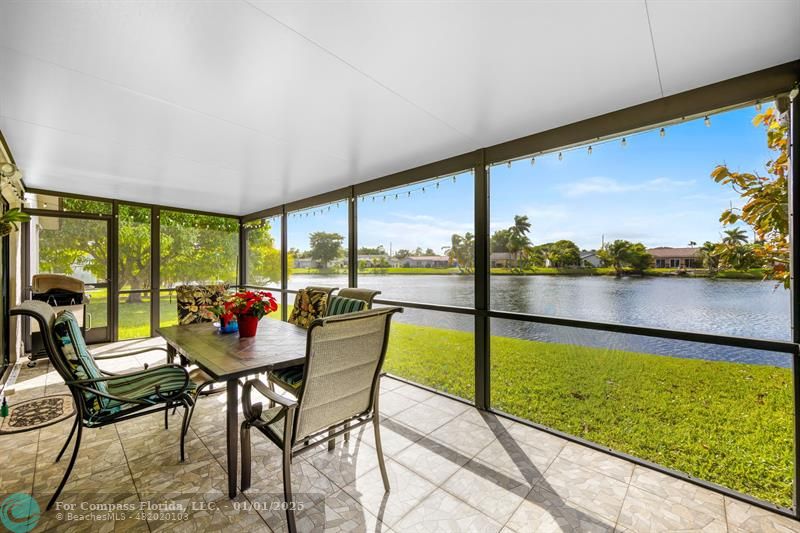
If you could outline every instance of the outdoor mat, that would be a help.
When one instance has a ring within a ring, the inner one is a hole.
[[[17,404],[9,406],[9,416],[0,419],[0,434],[18,433],[33,430],[51,425],[70,417],[75,413],[73,399],[70,395],[52,395],[21,402]]]

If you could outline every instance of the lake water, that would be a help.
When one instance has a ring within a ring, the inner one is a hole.
[[[772,282],[745,280],[719,280],[704,278],[655,277],[618,279],[609,276],[492,276],[492,309],[497,310],[710,333],[790,341],[790,292]],[[789,367],[791,360],[790,355],[688,342],[504,320],[492,320],[492,334],[496,335],[702,359],[722,360]],[[474,286],[472,277],[452,275],[363,275],[359,275],[359,285],[382,290],[381,298],[406,301],[470,307],[474,305]],[[408,309],[397,318],[403,322],[469,331],[473,331],[473,317],[440,312]],[[295,288],[317,284],[344,287],[347,283],[346,276],[327,276],[300,275],[291,277],[290,287]]]

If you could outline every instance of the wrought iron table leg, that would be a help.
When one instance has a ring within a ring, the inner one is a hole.
[[[227,446],[228,488],[229,496],[232,500],[237,494],[237,476],[238,436],[239,431],[238,416],[238,408],[239,404],[238,393],[238,383],[237,379],[229,379],[227,382],[227,388],[226,392],[227,396],[226,422]]]

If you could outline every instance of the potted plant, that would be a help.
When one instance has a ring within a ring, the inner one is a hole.
[[[259,320],[268,314],[277,310],[277,302],[271,293],[262,291],[245,291],[235,293],[229,296],[222,305],[222,311],[219,316],[222,323],[228,323],[235,318],[238,323],[238,329],[240,337],[250,337],[255,336]]]
[[[30,221],[30,216],[28,213],[24,213],[18,208],[13,208],[5,212],[0,218],[0,237],[8,235],[13,229],[17,231],[19,223]]]

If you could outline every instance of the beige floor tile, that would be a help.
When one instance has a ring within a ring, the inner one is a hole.
[[[322,451],[306,458],[310,463],[341,489],[378,465],[377,453],[376,449],[356,439],[352,439],[346,446],[341,443],[332,451],[328,451],[326,446],[322,446]]]
[[[460,402],[441,395],[435,395],[421,403],[421,405],[438,409],[454,416],[457,416],[469,409],[473,409],[475,408],[465,403]]]
[[[441,489],[436,489],[392,528],[399,533],[407,532],[422,533],[459,533],[472,532],[489,533],[501,531],[502,525],[498,523],[468,504]]]
[[[391,418],[411,428],[420,433],[427,434],[442,426],[453,419],[454,415],[445,412],[435,408],[421,404],[416,404],[408,408],[404,409]]]
[[[555,493],[540,487],[534,487],[514,513],[505,526],[518,533],[573,533],[605,533],[614,531],[614,520],[603,518],[575,504],[564,500]]]
[[[145,456],[156,454],[169,447],[173,448],[180,445],[180,426],[176,424],[167,430],[162,427],[154,431],[147,432],[138,436],[132,433],[126,432],[126,435],[120,438],[126,457],[128,461],[133,461]],[[188,451],[190,442],[198,438],[190,428],[186,436],[186,448]],[[187,451],[187,460],[190,459]]]
[[[458,419],[467,421],[479,426],[494,430],[508,427],[514,424],[514,422],[510,420],[486,411],[483,411],[473,407],[466,410],[457,417]]]
[[[148,525],[152,531],[248,531],[268,533],[270,530],[263,518],[249,503],[246,497],[240,493],[233,501],[226,496],[214,498],[213,496],[207,499],[202,497],[187,498],[180,493],[170,494],[143,495],[142,499],[156,504],[163,503],[172,503],[180,505],[183,511],[161,511],[155,510],[148,515]]]
[[[531,489],[530,485],[513,478],[475,461],[470,461],[443,484],[442,488],[481,511],[488,516],[500,523],[505,523],[511,516]]]
[[[420,402],[424,401],[434,396],[435,394],[422,388],[407,384],[403,384],[392,391],[395,392],[413,401]]]
[[[724,496],[693,484],[641,466],[636,466],[630,484],[673,503],[681,503],[690,509],[701,508],[707,513],[717,517],[725,515]]]
[[[609,520],[614,520],[618,515],[627,490],[627,484],[615,479],[603,475],[558,457],[544,474],[544,479],[537,484],[542,488],[556,493],[560,498],[592,510],[597,514]]]
[[[380,424],[381,442],[385,456],[393,457],[400,453],[413,443],[418,441],[424,437],[424,435],[410,428],[391,419],[381,419]],[[375,446],[374,428],[370,423],[354,431],[354,435],[360,440],[371,446]]]
[[[567,443],[563,448],[559,456],[570,461],[626,483],[630,482],[634,468],[634,464],[599,451],[574,443]]]
[[[569,442],[559,437],[538,429],[518,423],[513,422],[511,424],[495,431],[499,439],[510,439],[516,442],[547,451],[555,451],[560,452]]]
[[[43,495],[40,501],[42,512],[41,518],[35,531],[53,531],[73,533],[94,532],[145,532],[149,531],[146,519],[141,518],[133,509],[139,509],[139,499],[131,483],[127,492],[99,492],[95,489],[65,490],[59,498],[59,504],[49,511],[43,510],[51,494]],[[82,508],[85,504],[107,507],[116,506],[118,511],[110,512],[98,507],[91,508],[87,507]]]
[[[122,466],[127,467],[122,446],[118,439],[108,440],[82,440],[75,464],[70,476],[70,480],[94,476],[101,472]],[[58,463],[54,462],[65,438],[59,438],[47,446],[40,444],[35,476],[34,491],[38,493],[55,491],[67,468],[75,443],[75,438],[63,457]]]
[[[379,399],[379,411],[383,417],[391,417],[416,404],[418,402],[411,401],[406,397],[392,391],[382,392]]]
[[[665,497],[653,494],[636,486],[630,485],[618,521],[620,526],[639,532],[688,531],[701,531],[706,533],[727,531],[724,513],[719,513],[715,506],[707,506],[693,498],[691,492],[681,496],[676,495]]]
[[[448,446],[470,458],[474,456],[495,439],[495,433],[488,428],[476,425],[459,416],[431,433],[430,438]]]
[[[402,381],[397,380],[387,376],[383,376],[381,379],[380,386],[381,391],[390,391],[395,389],[404,385]]]
[[[729,497],[724,497],[726,508],[726,515],[729,531],[738,533],[749,532],[778,533],[793,533],[800,532],[800,523],[790,518],[751,505]]]
[[[396,462],[389,460],[386,465],[390,486],[390,492],[385,491],[381,474],[379,468],[374,468],[343,489],[371,513],[390,526],[398,521],[436,488],[433,484]]]
[[[558,455],[558,450],[544,450],[508,439],[496,439],[478,453],[474,459],[479,462],[531,486],[543,477],[543,474]]]
[[[0,444],[3,456],[0,472],[0,495],[4,495],[17,492],[31,493],[33,489],[34,475],[36,466],[39,436],[40,431],[36,430],[30,432],[0,436]]]
[[[469,457],[427,437],[409,446],[399,454],[395,456],[395,460],[436,485],[440,485],[469,461]]]
[[[207,495],[220,495],[227,494],[227,474],[198,438],[187,442],[185,463],[180,463],[178,446],[170,446],[155,454],[144,456],[129,462],[135,483],[141,493],[182,493],[186,495],[202,494]]]

